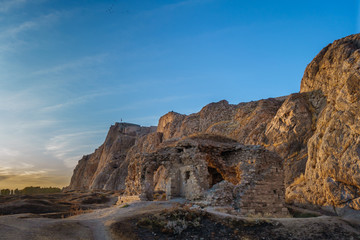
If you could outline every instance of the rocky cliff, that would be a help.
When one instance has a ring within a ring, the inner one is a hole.
[[[304,177],[288,189],[288,197],[290,201],[308,202],[320,205],[349,206],[360,211],[360,110],[360,34],[338,40],[324,48],[307,67],[301,83],[301,92],[312,94],[316,91],[324,99],[320,101],[311,101],[316,108],[317,119],[314,133],[308,141],[308,159]]]
[[[92,154],[83,157],[74,171],[69,189],[107,189],[122,190],[129,194],[139,194],[145,199],[153,199],[155,193],[165,192],[167,198],[182,196],[191,199],[206,199],[210,204],[227,203],[237,208],[251,211],[260,209],[250,205],[255,202],[268,208],[275,206],[276,199],[282,205],[286,187],[286,201],[290,203],[329,205],[340,207],[346,206],[360,211],[360,111],[360,35],[353,35],[334,42],[323,49],[306,68],[301,84],[301,91],[287,96],[231,105],[225,100],[207,105],[197,113],[186,115],[170,112],[160,118],[157,129],[122,123],[112,126],[103,145]],[[220,190],[226,197],[222,199],[214,193]],[[260,196],[268,196],[269,202],[263,203]]]
[[[124,182],[127,175],[127,167],[128,163],[126,160],[126,156],[129,149],[134,145],[137,138],[155,131],[157,127],[142,127],[138,125],[126,123],[116,123],[115,125],[111,126],[104,143],[90,155],[83,156],[74,170],[69,187],[69,189],[91,189],[124,190]]]

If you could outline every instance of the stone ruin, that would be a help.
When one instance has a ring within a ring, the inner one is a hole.
[[[288,212],[284,205],[285,201],[284,175],[281,158],[276,154],[267,150],[260,146],[248,146],[242,145],[235,141],[223,137],[207,135],[202,135],[194,137],[187,138],[178,142],[173,146],[164,147],[155,152],[138,156],[138,160],[133,162],[129,166],[129,170],[126,189],[128,195],[139,194],[142,200],[153,200],[156,193],[166,194],[166,200],[180,197],[214,206],[231,206],[243,215],[253,215],[258,214],[272,216],[286,216]]]
[[[152,199],[154,194],[164,192],[168,199],[180,196],[192,199],[206,201],[213,205],[231,205],[243,212],[251,213],[265,211],[278,212],[282,213],[284,183],[286,188],[285,197],[287,203],[303,206],[327,206],[360,210],[360,129],[359,125],[360,113],[359,107],[360,97],[360,34],[355,34],[335,41],[324,48],[306,68],[301,83],[300,92],[286,96],[230,105],[226,100],[204,106],[199,112],[187,115],[170,112],[161,117],[157,127],[146,127],[125,123],[119,123],[111,127],[104,143],[93,153],[82,158],[75,169],[68,190],[90,190],[94,189],[115,190],[132,196],[141,194],[143,199]],[[198,137],[202,134],[216,135],[216,137]],[[238,142],[225,140],[229,138]]]

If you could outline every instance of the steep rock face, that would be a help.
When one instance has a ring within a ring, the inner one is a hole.
[[[157,131],[163,133],[164,140],[165,139],[169,139],[173,137],[174,137],[174,135],[179,133],[180,131],[181,124],[184,119],[187,116],[185,115],[174,112],[169,112],[160,118],[159,121],[157,128]]]
[[[128,150],[134,145],[137,138],[155,131],[156,127],[142,127],[138,125],[126,123],[116,123],[115,125],[111,126],[104,143],[92,154],[83,157],[79,162],[74,171],[69,187],[69,189],[101,189],[124,190],[124,184],[120,184],[123,175],[127,173],[127,163],[125,160]]]
[[[258,145],[263,143],[265,140],[265,131],[266,127],[272,119],[276,114],[278,110],[284,102],[285,98],[281,97],[282,98],[272,98],[249,102],[236,105],[233,115],[230,120],[224,121],[214,122],[206,131],[206,133],[217,134],[235,139],[241,143],[246,144]]]
[[[273,98],[245,103],[241,103],[237,105],[230,104],[224,100],[215,103],[211,103],[201,109],[198,113],[192,114],[187,116],[172,112],[169,113],[160,118],[159,125],[157,131],[163,133],[164,137],[164,140],[177,139],[194,134],[201,133],[215,134],[231,138],[245,144],[259,144],[263,142],[265,129],[267,125],[275,115],[278,110],[285,99],[284,97],[280,98]]]
[[[308,202],[320,205],[349,206],[360,211],[360,127],[359,123],[360,115],[360,70],[360,35],[354,35],[338,40],[324,48],[307,67],[301,83],[301,92],[309,92],[320,91],[326,99],[326,105],[321,111],[316,124],[316,129],[313,136],[308,140],[308,159],[305,177],[288,189],[289,200],[297,202]]]
[[[233,105],[224,100],[216,103],[212,103],[204,107],[200,112],[187,116],[172,112],[165,115],[160,119],[157,131],[163,133],[164,137],[163,141],[175,141],[183,137],[190,136],[202,133],[217,135],[233,139],[243,144],[262,145],[268,149],[276,152],[285,160],[285,173],[286,185],[292,183],[294,179],[304,173],[307,159],[307,141],[313,133],[317,117],[316,111],[311,102],[312,97],[308,94],[291,94],[293,95],[283,97],[266,99]]]
[[[156,133],[154,128],[142,128],[137,125],[117,125],[112,127],[104,144],[92,154],[82,158],[76,168],[70,185],[71,189],[112,189],[125,190],[129,194],[141,194],[144,199],[152,199],[154,191],[166,192],[169,197],[179,195],[190,199],[205,198],[212,202],[228,202],[233,195],[233,202],[249,202],[254,192],[267,195],[266,189],[271,182],[279,182],[280,177],[273,168],[279,161],[274,161],[267,165],[266,156],[274,154],[282,159],[286,192],[286,197],[289,202],[339,206],[346,206],[360,210],[360,86],[360,35],[353,35],[336,41],[323,49],[306,68],[301,84],[301,92],[282,97],[266,99],[233,105],[224,100],[216,103],[209,104],[196,113],[187,115],[171,112],[160,118]],[[263,183],[253,185],[250,192],[243,191],[247,187],[238,187],[247,182],[258,183],[257,175],[250,175],[259,170],[250,158],[263,160],[255,160],[273,171],[262,178]],[[219,196],[221,185],[226,191],[224,199]],[[236,206],[243,209],[252,208],[251,204]],[[254,148],[262,149],[266,154],[259,154]],[[263,146],[249,146],[236,148],[239,144]],[[246,158],[244,152],[250,152],[252,157]],[[248,160],[249,167],[245,167],[244,159]],[[179,179],[187,184],[179,186]],[[250,178],[246,180],[245,172],[249,173]],[[212,194],[205,193],[212,188]],[[272,175],[279,177],[272,179]]]
[[[265,145],[269,150],[277,152],[284,160],[285,178],[285,184],[288,185],[292,183],[295,179],[305,172],[305,167],[308,156],[307,142],[312,135],[315,128],[317,117],[316,111],[309,100],[310,96],[311,95],[304,93],[291,94],[282,105],[275,116],[267,126],[265,131],[266,141]]]

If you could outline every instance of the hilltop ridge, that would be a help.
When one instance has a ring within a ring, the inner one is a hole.
[[[360,211],[360,113],[359,109],[360,91],[360,35],[356,34],[335,41],[324,48],[306,68],[302,79],[300,92],[277,98],[272,98],[230,105],[226,100],[206,105],[197,113],[186,115],[174,112],[170,112],[161,117],[157,127],[146,127],[125,123],[118,123],[111,127],[103,145],[92,154],[83,157],[75,169],[68,189],[98,189],[119,190],[128,195],[140,195],[143,199],[152,200],[155,193],[164,193],[167,199],[178,196],[193,200],[202,200],[211,205],[230,205],[241,212],[241,209],[252,212],[279,214],[287,214],[283,207],[285,202],[293,204],[344,207]],[[250,197],[267,207],[252,206],[246,199]],[[281,207],[273,211],[268,210],[274,206],[273,199],[278,199]],[[262,202],[260,197],[269,194],[269,202]],[[264,184],[271,190],[271,194],[263,191]],[[221,199],[217,191],[221,191],[226,196]],[[251,196],[250,191],[259,194]],[[271,179],[273,175],[277,180]]]

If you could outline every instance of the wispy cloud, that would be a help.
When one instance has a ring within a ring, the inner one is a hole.
[[[34,172],[27,175],[10,175],[0,176],[0,188],[7,188],[14,189],[16,188],[21,189],[28,186],[45,186],[60,187],[67,186],[69,183],[69,176],[63,175],[57,175],[46,173],[38,173]]]
[[[21,155],[19,154],[21,153],[17,150],[6,148],[2,147],[4,148],[0,148],[0,156],[13,157]]]
[[[31,45],[27,38],[22,35],[32,31],[43,29],[41,28],[51,26],[58,21],[58,19],[70,13],[63,11],[56,11],[51,13],[42,15],[38,17],[31,19],[23,20],[23,22],[18,23],[8,24],[5,29],[1,29],[0,36],[0,53],[15,52],[19,51],[23,46],[27,46]]]
[[[93,143],[93,139],[97,137],[102,136],[105,134],[104,130],[95,130],[93,131],[88,131],[62,134],[52,137],[46,145],[45,147],[47,155],[48,153],[55,158],[60,160],[69,168],[73,168],[76,164],[79,159],[86,153],[92,153],[96,146]]]
[[[71,70],[76,70],[80,67],[88,66],[96,64],[98,64],[104,61],[104,60],[107,55],[105,54],[99,54],[101,55],[89,56],[88,56],[65,63],[47,68],[38,70],[32,73],[32,75],[41,75],[56,74]]]
[[[78,97],[68,100],[62,103],[46,106],[40,109],[41,112],[47,112],[59,110],[64,108],[79,104],[85,103],[89,100],[97,97],[106,95],[111,94],[111,92],[101,91],[103,92],[99,92],[88,94]]]
[[[10,26],[6,29],[0,34],[0,38],[14,38],[21,33],[34,29],[38,28],[41,26],[49,25],[50,24],[57,20],[63,13],[61,12],[54,12],[49,14],[43,15],[34,19],[25,21],[16,25],[14,25]]]
[[[5,162],[5,166],[1,166],[0,169],[0,175],[15,175],[24,176],[38,174],[43,174],[48,173],[53,171],[55,170],[49,169],[36,169],[36,167],[32,164],[30,164],[26,162],[19,161],[15,163],[15,161],[11,161],[13,162],[7,161],[9,162]]]
[[[18,35],[18,34],[29,30],[32,29],[36,28],[39,24],[38,22],[32,21],[27,21],[15,26],[9,28],[0,34],[0,37],[3,38],[13,38]]]
[[[1,1],[0,2],[0,12],[2,12],[2,13],[10,11],[11,9],[23,6],[28,2],[30,1],[26,0],[3,0]]]
[[[1,91],[0,89],[0,110],[3,111],[7,111],[16,112],[20,111],[27,110],[38,107],[41,103],[39,98],[35,97],[35,92],[31,89],[25,89],[23,90],[13,91],[9,90],[7,91],[3,90]]]

